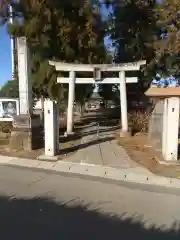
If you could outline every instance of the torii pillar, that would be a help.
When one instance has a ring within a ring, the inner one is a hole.
[[[71,71],[69,74],[69,80],[70,78],[69,85],[68,99],[68,103],[67,120],[67,133],[68,135],[73,134],[74,118],[74,108],[75,92],[75,71]]]

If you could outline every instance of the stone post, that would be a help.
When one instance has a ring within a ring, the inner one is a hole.
[[[120,134],[121,137],[127,136],[129,134],[128,131],[128,124],[127,107],[127,99],[126,86],[126,82],[125,73],[126,72],[122,71],[120,73],[119,71],[120,87],[120,98],[121,114],[121,126],[122,126]]]
[[[31,68],[31,64],[27,42],[26,37],[19,37],[21,38],[17,38],[18,59],[18,71],[19,85],[19,89],[20,109],[20,114],[31,114],[32,112],[32,81],[30,80]]]
[[[163,137],[163,150],[162,148],[163,155],[165,160],[170,161],[177,161],[178,159],[178,147],[179,121],[179,115],[180,101],[179,97],[170,97],[166,99],[165,100],[166,109],[165,111],[163,129],[164,132]]]
[[[18,68],[19,90],[20,114],[14,117],[13,122],[13,129],[11,133],[11,138],[9,144],[10,149],[18,150],[21,149],[28,151],[35,149],[42,148],[43,144],[42,127],[40,127],[40,116],[32,114],[32,86],[30,77],[31,71],[31,63],[29,53],[29,49],[28,49],[26,37],[21,37],[17,39],[18,64]]]
[[[56,156],[59,152],[59,117],[57,105],[55,101],[52,101],[47,99],[44,103],[44,121],[45,139],[45,157],[51,157],[49,158]]]
[[[164,157],[166,155],[166,151],[167,139],[166,140],[167,136],[167,124],[168,108],[168,98],[164,98],[163,101],[163,123],[162,134],[161,132],[162,136],[162,153]]]
[[[72,70],[69,74],[69,88],[68,99],[68,103],[67,120],[67,135],[73,133],[74,117],[74,107],[75,91],[75,72],[73,71]]]

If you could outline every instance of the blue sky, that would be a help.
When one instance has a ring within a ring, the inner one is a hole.
[[[10,38],[7,32],[7,28],[4,26],[0,26],[0,86],[2,86],[4,82],[8,81],[6,80],[11,80],[11,57]]]

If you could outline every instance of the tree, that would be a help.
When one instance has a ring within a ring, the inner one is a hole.
[[[54,0],[43,0],[45,1],[37,0],[19,0],[17,4],[10,1],[13,6],[14,14],[17,18],[17,22],[13,25],[9,25],[9,33],[14,36],[26,36],[30,48],[32,61],[32,77],[33,85],[36,89],[37,94],[55,99],[58,99],[63,97],[64,90],[62,86],[56,84],[56,77],[57,77],[55,69],[48,64],[48,60],[55,60],[69,62],[92,63],[100,63],[104,61],[105,51],[103,39],[105,34],[100,14],[94,11],[91,1],[75,0],[60,1]],[[9,15],[8,11],[3,11],[2,17],[5,23],[8,21]]]
[[[157,20],[156,16],[154,12],[157,6],[156,0],[128,0],[130,1],[122,0],[118,1],[114,0],[108,1],[104,1],[108,6],[110,5],[112,9],[112,12],[109,17],[109,25],[108,32],[110,35],[115,49],[114,54],[114,62],[120,63],[121,62],[130,62],[142,60],[146,60],[148,68],[143,68],[141,72],[135,74],[142,80],[142,88],[145,82],[149,82],[154,74],[155,68],[150,63],[155,57],[155,51],[154,42],[157,35],[157,25],[156,27]]]
[[[115,52],[114,60],[118,62],[128,62],[141,60],[145,59],[149,62],[154,56],[154,51],[152,43],[154,42],[154,32],[156,25],[156,20],[153,13],[156,5],[156,0],[132,0],[128,1],[120,0],[119,2],[115,1],[112,1],[113,12],[113,16],[111,20],[111,36],[116,49]]]
[[[0,97],[3,98],[19,98],[19,85],[17,80],[10,80],[6,82],[5,83],[0,90]]]
[[[154,76],[158,73],[163,76],[167,76],[171,75],[179,77],[180,51],[180,14],[179,16],[180,8],[180,0],[165,0],[161,1],[151,0],[132,0],[126,1],[122,0],[118,1],[113,0],[109,1],[104,0],[107,4],[112,6],[113,10],[110,23],[109,32],[112,38],[115,48],[115,53],[114,60],[118,62],[124,62],[145,59],[147,60],[147,65],[144,73],[140,73],[140,77],[144,82],[151,81],[153,76]]]
[[[0,92],[0,97],[3,98],[14,98],[18,99],[19,97],[19,84],[18,80],[7,80],[9,81],[5,82],[3,86],[1,87]],[[32,102],[33,106],[34,106],[37,100],[38,95],[37,95],[36,91],[33,86],[32,92],[32,96],[33,104]]]
[[[159,37],[156,42],[155,44],[156,50],[156,54],[154,62],[158,63],[159,65],[159,70],[161,74],[166,76],[173,75],[179,78],[180,56],[180,14],[179,16],[180,8],[180,0],[175,1],[165,0],[158,4],[158,8],[156,10],[156,14],[158,19],[157,26],[158,24],[160,30]]]

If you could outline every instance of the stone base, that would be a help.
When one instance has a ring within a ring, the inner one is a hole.
[[[9,144],[9,148],[13,150],[23,150],[28,151],[32,150],[31,141],[31,137],[29,131],[24,132],[20,131],[13,131],[12,130],[10,139]]]
[[[13,127],[9,143],[9,148],[13,150],[19,150],[21,149],[26,151],[30,151],[38,149],[43,148],[44,144],[43,133],[42,128],[40,124],[40,117],[36,115],[30,115],[32,116],[26,115],[19,115],[18,117],[17,115],[13,122]]]
[[[49,161],[54,162],[58,161],[58,156],[51,156],[41,155],[36,159],[44,161]]]
[[[76,132],[71,132],[69,133],[65,132],[64,135],[65,137],[74,135],[75,133]]]
[[[130,130],[126,131],[123,131],[121,128],[120,133],[120,137],[128,137],[132,136],[132,132]]]

